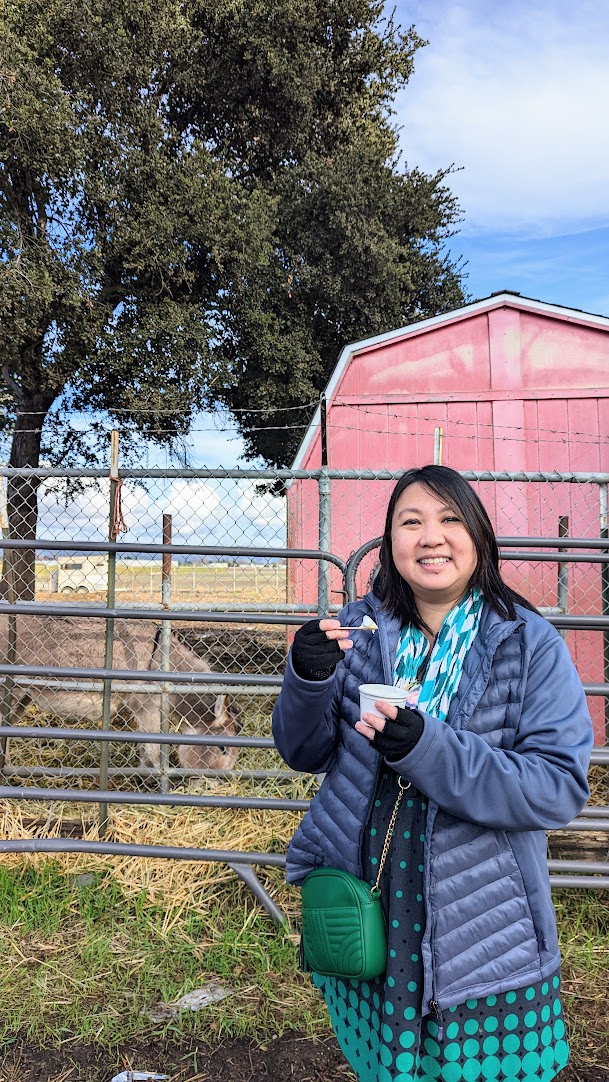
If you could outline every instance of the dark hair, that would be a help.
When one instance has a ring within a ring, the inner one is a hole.
[[[394,488],[389,501],[383,538],[379,555],[380,567],[373,582],[373,593],[383,601],[383,607],[401,620],[403,624],[413,624],[423,630],[425,626],[418,611],[415,598],[411,588],[398,572],[393,561],[391,536],[394,511],[401,494],[413,484],[421,484],[455,511],[462,519],[476,549],[477,563],[468,585],[468,589],[479,588],[487,602],[505,619],[516,620],[515,602],[532,611],[537,611],[531,603],[509,587],[502,579],[499,569],[499,554],[497,542],[488,514],[474,489],[452,468],[435,465],[407,470],[400,478]]]

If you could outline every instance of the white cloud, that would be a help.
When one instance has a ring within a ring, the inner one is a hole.
[[[431,4],[402,2],[397,5],[397,16],[404,26],[412,22],[430,44],[417,53],[415,75],[397,102],[397,121],[402,127],[400,142],[408,162],[430,171],[452,164],[464,168],[448,180],[465,212],[464,231],[509,230],[550,234],[591,228],[609,220],[609,69],[606,59],[609,42],[609,10],[602,0],[592,0],[572,7],[563,2],[532,8],[520,0],[504,5],[446,0]]]
[[[42,537],[49,537],[58,540],[68,540],[76,536],[89,540],[103,539],[107,537],[108,527],[108,482],[102,480],[99,484],[85,483],[84,489],[66,501],[63,495],[63,484],[60,479],[52,478],[41,483],[38,495],[39,519],[38,535]]]
[[[257,491],[254,483],[240,482],[241,490],[238,509],[248,523],[244,532],[249,539],[248,543],[254,545],[269,543],[276,546],[285,546],[286,518],[286,505],[285,500]]]
[[[284,547],[286,532],[285,500],[257,491],[255,481],[226,479],[152,479],[144,482],[145,488],[127,479],[122,488],[123,513],[128,529],[118,540],[161,543],[163,514],[172,514],[173,543],[212,546],[267,546]],[[84,490],[65,503],[61,496],[61,483],[52,478],[41,486],[39,501],[39,536],[55,540],[106,540],[108,533],[108,482],[104,479],[98,484],[86,481]]]

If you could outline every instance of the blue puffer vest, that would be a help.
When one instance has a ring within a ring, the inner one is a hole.
[[[479,632],[466,658],[463,674],[445,723],[424,713],[424,733],[412,752],[391,766],[429,797],[425,846],[425,899],[427,918],[422,945],[425,977],[422,1009],[424,1014],[474,998],[521,987],[551,975],[560,961],[546,860],[546,829],[564,827],[583,807],[589,794],[586,776],[593,733],[583,689],[564,642],[543,617],[518,606],[516,621],[504,620],[485,603]],[[288,849],[287,880],[298,884],[314,866],[335,866],[362,877],[360,850],[382,763],[380,755],[354,727],[359,715],[359,684],[371,682],[391,683],[400,627],[398,621],[382,612],[379,601],[371,593],[338,614],[342,624],[357,626],[366,613],[378,623],[378,634],[354,633],[354,645],[328,681],[305,681],[296,674],[289,658],[283,687],[273,714],[273,732],[278,751],[293,769],[327,774]]]

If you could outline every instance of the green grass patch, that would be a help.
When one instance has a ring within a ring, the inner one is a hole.
[[[331,1032],[324,1004],[307,977],[297,971],[295,943],[286,932],[278,930],[238,878],[220,883],[210,894],[210,902],[174,905],[153,898],[146,889],[124,890],[109,869],[96,871],[86,882],[51,860],[0,869],[0,1043],[26,1039],[44,1043],[74,1040],[112,1048],[153,1031],[173,1036],[252,1037],[261,1042],[291,1030],[322,1037]],[[609,1009],[605,1000],[609,979],[609,899],[606,893],[590,891],[562,891],[555,894],[563,956],[564,1002],[570,1025],[575,1065],[609,1064]],[[171,1003],[212,980],[232,989],[232,995],[197,1012],[184,1011],[165,1023],[152,1024],[146,1013],[161,1003]],[[281,905],[294,914],[295,892],[283,885],[280,871],[260,871],[260,876]]]
[[[270,1037],[294,1028],[310,1035],[328,1032],[324,1006],[309,981],[296,969],[296,947],[288,935],[277,929],[239,881],[222,885],[208,909],[181,908],[176,912],[151,900],[146,890],[127,895],[108,872],[95,874],[86,886],[51,861],[42,866],[0,870],[0,932],[2,941],[0,975],[0,1040],[4,1043],[19,1036],[43,1042],[76,1039],[112,1047],[153,1029],[185,1034],[204,1029],[211,1035]],[[233,990],[231,996],[196,1013],[185,1011],[167,1023],[152,1025],[146,1013],[160,1003],[170,1003],[214,979]]]
[[[563,890],[554,892],[553,899],[557,914],[559,937],[562,955],[563,993],[563,1004],[569,1028],[574,1067],[601,1067],[609,1069],[609,1004],[607,996],[609,985],[609,892],[589,890]]]

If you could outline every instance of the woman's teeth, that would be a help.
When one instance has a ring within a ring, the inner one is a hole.
[[[422,565],[427,566],[443,565],[449,562],[449,558],[445,557],[441,558],[424,558],[419,561]]]

